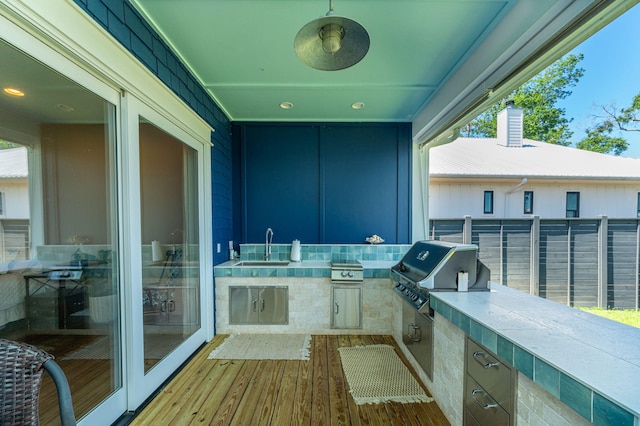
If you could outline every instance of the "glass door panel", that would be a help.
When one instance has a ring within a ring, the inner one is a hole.
[[[198,208],[197,168],[198,151],[140,117],[139,124],[140,187],[141,199],[142,285],[144,360],[144,369],[146,373],[191,335],[200,329],[200,280]]]
[[[0,337],[30,343],[54,355],[69,381],[76,416],[80,419],[122,388],[121,330],[115,152],[115,141],[117,91],[107,100],[64,76],[12,46],[0,40],[1,79],[3,86],[10,83],[17,96],[0,95],[0,195],[3,209],[0,224]],[[41,424],[49,424],[58,420],[58,408],[56,398],[41,398],[40,403]],[[49,376],[44,374],[43,395],[56,395],[55,387]]]

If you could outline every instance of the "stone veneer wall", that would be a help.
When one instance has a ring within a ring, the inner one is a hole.
[[[434,320],[434,380],[430,389],[439,406],[452,425],[462,425],[463,417],[464,371],[464,363],[465,335],[463,331],[436,313]]]
[[[592,423],[566,406],[566,405],[543,389],[537,384],[521,373],[518,373],[518,386],[517,405],[516,412],[518,425],[538,425],[561,426],[572,426],[591,425]]]
[[[216,277],[216,333],[226,334],[235,333],[294,333],[317,334],[392,334],[393,299],[397,299],[393,293],[391,280],[387,278],[377,278],[365,279],[362,289],[363,325],[361,329],[331,329],[331,282],[329,278],[307,277],[284,278],[280,277]],[[229,325],[229,286],[270,286],[288,286],[289,302],[289,325]]]

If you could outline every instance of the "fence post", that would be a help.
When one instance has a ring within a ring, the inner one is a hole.
[[[608,265],[607,261],[608,257],[608,217],[605,215],[600,215],[600,225],[598,233],[598,307],[600,308],[607,309],[608,277]]]
[[[530,240],[531,240],[530,257],[530,294],[532,295],[539,296],[539,281],[540,247],[540,216],[535,215],[532,220]]]
[[[640,219],[636,223],[636,244],[635,251],[636,249],[635,268],[635,310],[637,311],[640,307]]]
[[[472,217],[469,215],[465,215],[464,217],[463,234],[463,244],[471,244],[472,242]]]

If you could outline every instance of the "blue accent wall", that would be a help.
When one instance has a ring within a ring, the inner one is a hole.
[[[284,124],[240,123],[242,177],[241,190],[242,232],[242,242],[253,243],[264,241],[266,228],[271,227],[274,231],[274,243],[290,243],[294,238],[310,244],[364,243],[365,238],[374,234],[380,235],[389,244],[406,244],[410,242],[411,141],[409,124],[367,123]]]

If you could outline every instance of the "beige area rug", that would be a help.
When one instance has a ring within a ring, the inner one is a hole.
[[[266,360],[309,360],[310,354],[309,350],[311,341],[311,335],[291,334],[233,334],[228,337],[216,348],[209,354],[208,359],[243,359]]]
[[[177,346],[183,339],[182,335],[152,334],[148,334],[144,336],[145,354],[145,359],[162,359]],[[62,360],[85,359],[113,359],[113,354],[114,350],[111,340],[109,336],[102,336],[90,344],[86,345],[71,353],[60,358]]]
[[[410,372],[396,353],[393,347],[388,345],[368,345],[364,346],[344,347],[338,348],[343,368],[352,395],[357,405],[390,402],[410,403],[419,402],[430,402],[434,399],[427,396]]]

